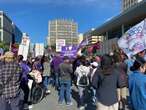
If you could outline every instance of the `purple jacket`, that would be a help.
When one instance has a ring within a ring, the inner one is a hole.
[[[63,61],[64,60],[60,57],[55,56],[52,61],[51,63],[51,67],[52,66],[55,73],[58,73],[59,71],[59,66]]]
[[[22,76],[21,80],[22,82],[26,82],[27,84],[28,80],[28,76],[27,76],[30,70],[30,67],[26,64],[24,62],[20,62],[19,64],[22,69]]]

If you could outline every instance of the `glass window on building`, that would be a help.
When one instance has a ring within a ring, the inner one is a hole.
[[[52,40],[51,38],[50,43],[52,44],[56,43],[56,40]]]
[[[56,27],[54,26],[50,26],[50,31],[52,31],[56,30]]]
[[[73,39],[73,42],[78,42],[78,40],[77,39]]]
[[[66,39],[66,42],[71,42],[71,39]]]
[[[77,33],[73,33],[72,35],[73,37],[77,37]]]
[[[63,36],[58,36],[57,38],[61,39],[65,39],[67,37]]]
[[[50,36],[56,36],[56,33],[54,32],[50,32]]]

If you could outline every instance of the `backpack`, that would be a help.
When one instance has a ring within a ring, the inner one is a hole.
[[[82,75],[79,81],[80,86],[81,85],[85,85],[84,86],[88,85],[88,77],[86,75]]]

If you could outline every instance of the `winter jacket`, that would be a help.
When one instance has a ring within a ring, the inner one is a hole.
[[[130,97],[133,109],[134,110],[146,110],[146,75],[145,75],[139,71],[134,71],[133,73],[129,75],[129,87]]]
[[[71,75],[73,72],[72,65],[67,63],[61,63],[59,66],[59,71],[60,75],[58,76],[60,76],[60,80],[66,80],[64,81],[68,80],[71,80]]]

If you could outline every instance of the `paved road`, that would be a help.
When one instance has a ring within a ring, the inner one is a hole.
[[[62,105],[58,105],[58,100],[57,102],[58,98],[58,92],[53,89],[55,88],[51,88],[51,94],[45,97],[40,103],[33,105],[33,108],[29,110],[79,110],[78,106],[77,108],[78,104],[78,98],[79,98],[77,89],[74,87],[73,90],[73,96],[72,94],[73,98],[72,99],[73,105],[69,106],[68,107],[65,103]],[[96,110],[96,106],[94,106],[90,103],[91,101],[91,97],[89,94],[86,98],[86,104],[87,102],[85,110]],[[130,109],[126,109],[124,110],[128,110]]]
[[[66,106],[65,102],[64,105],[58,105],[58,100],[57,102],[58,98],[58,92],[53,89],[55,88],[51,88],[51,94],[47,96],[38,104],[33,105],[33,108],[30,110],[78,110],[77,106],[77,102],[73,99],[72,98],[73,102],[73,105],[69,106]]]
[[[40,103],[33,105],[33,108],[29,110],[79,110],[78,105],[78,98],[79,98],[77,89],[74,87],[72,91],[73,95],[72,101],[73,103],[73,105],[69,106],[68,107],[65,103],[65,101],[63,105],[58,105],[58,100],[57,102],[58,98],[58,92],[53,89],[55,88],[51,88],[51,94],[45,97]],[[96,110],[95,106],[93,106],[89,103],[88,102],[88,101],[90,102],[89,98],[90,96],[87,98],[86,98],[88,105],[87,103],[86,105],[86,109],[84,110]]]

